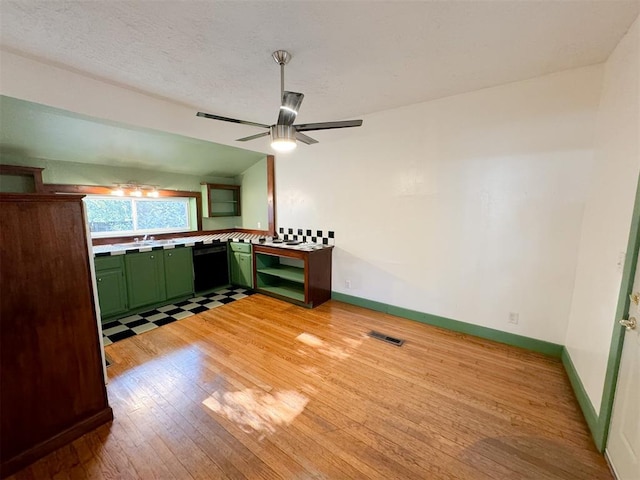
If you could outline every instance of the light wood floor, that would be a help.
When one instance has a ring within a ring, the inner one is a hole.
[[[309,311],[259,294],[113,344],[105,350],[114,363],[109,369],[108,395],[116,417],[113,423],[85,436],[18,473],[14,479],[148,478],[333,479],[364,478],[397,479],[612,479],[603,458],[596,452],[559,360],[333,301]],[[365,336],[372,328],[407,340],[400,349]]]

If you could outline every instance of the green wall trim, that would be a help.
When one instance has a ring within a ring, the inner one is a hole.
[[[333,291],[331,298],[342,302],[401,317],[446,329],[479,337],[518,347],[559,358],[561,357],[564,346],[494,329],[471,324],[439,316],[408,309]]]
[[[599,418],[589,398],[582,382],[567,349],[563,346],[561,357],[562,362],[569,379],[577,400],[599,451],[602,451],[602,447],[598,443],[600,427]]]
[[[603,451],[607,442],[619,369],[625,333],[624,329],[617,321],[625,317],[628,311],[630,302],[629,295],[633,289],[633,285],[640,246],[640,175],[637,184],[634,206],[630,228],[625,261],[615,317],[612,321],[614,322],[613,332],[611,341],[599,416],[599,424],[598,435],[593,437],[599,451]]]

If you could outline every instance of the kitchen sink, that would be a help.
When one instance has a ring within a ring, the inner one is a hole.
[[[182,243],[183,241],[179,239],[165,239],[161,240],[148,240],[133,242],[113,244],[119,247],[128,248],[130,247],[135,248],[159,246],[168,245],[173,245],[178,243]]]

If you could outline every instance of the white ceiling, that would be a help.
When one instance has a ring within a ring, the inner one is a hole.
[[[365,114],[604,61],[640,12],[640,1],[432,1],[428,2],[272,1],[247,2],[243,1],[0,1],[0,42],[5,48],[85,72],[102,79],[164,97],[212,113],[269,124],[274,123],[279,102],[279,71],[269,54],[276,49],[288,49],[294,57],[287,68],[286,88],[306,94],[298,122],[309,122],[356,118]]]

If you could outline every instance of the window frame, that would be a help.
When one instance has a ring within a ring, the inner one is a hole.
[[[118,196],[99,194],[87,194],[84,200],[97,199],[119,201],[129,201],[132,205],[132,222],[134,226],[134,230],[123,230],[95,232],[91,231],[91,222],[89,218],[87,209],[87,225],[89,233],[92,238],[126,237],[140,235],[180,233],[194,231],[192,221],[193,218],[191,200],[189,197],[172,196],[148,197]],[[147,202],[155,202],[159,201],[181,203],[185,206],[186,221],[187,225],[185,227],[142,229],[136,228],[138,224],[138,212],[135,204],[142,201]]]
[[[45,192],[62,194],[69,193],[73,193],[83,195],[110,195],[113,190],[113,186],[95,185],[84,185],[60,183],[44,183]],[[183,197],[190,198],[195,204],[195,209],[192,210],[192,214],[195,213],[195,223],[192,221],[192,232],[197,232],[202,230],[202,194],[199,192],[194,192],[187,190],[158,190],[159,197]],[[110,242],[117,241],[126,241],[133,237],[123,235],[121,236],[115,235],[111,237],[92,238],[92,245],[105,245]]]

